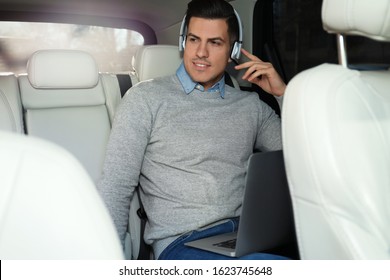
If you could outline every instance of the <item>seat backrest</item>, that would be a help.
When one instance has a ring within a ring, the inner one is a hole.
[[[0,259],[7,259],[97,259],[124,259],[119,239],[112,221],[93,183],[83,167],[71,154],[61,147],[47,141],[29,136],[6,132],[0,132],[0,168],[1,172],[0,197]]]
[[[0,76],[0,130],[13,131],[11,132],[23,133],[23,126],[22,109],[19,90],[17,82],[16,76],[12,74],[5,74]]]
[[[284,154],[287,176],[293,203],[294,216],[301,259],[390,259],[390,198],[388,194],[390,190],[390,71],[358,71],[347,68],[345,49],[342,44],[343,36],[359,34],[374,39],[390,41],[390,0],[381,0],[374,3],[362,0],[324,0],[322,8],[323,27],[329,32],[338,34],[340,65],[324,64],[300,73],[288,84],[284,100],[282,114],[282,129]]]
[[[22,102],[25,112],[25,126],[28,134],[44,138],[54,142],[65,148],[76,156],[87,170],[90,175],[95,182],[99,179],[104,158],[106,146],[111,128],[111,124],[116,107],[120,101],[120,91],[118,82],[115,75],[100,75],[95,61],[90,54],[81,51],[61,50],[42,50],[33,54],[28,63],[27,75],[18,77]]]

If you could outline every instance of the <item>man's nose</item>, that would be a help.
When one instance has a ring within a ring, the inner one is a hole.
[[[208,57],[208,53],[207,42],[205,43],[200,43],[197,48],[197,53],[196,51],[197,56],[201,58]]]

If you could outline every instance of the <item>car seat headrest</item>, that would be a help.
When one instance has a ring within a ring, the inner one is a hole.
[[[54,88],[58,89],[87,88],[91,88],[97,85],[99,74],[97,65],[93,57],[86,52],[74,50],[42,50],[34,53],[30,58],[28,62],[27,69],[28,77],[29,81],[34,88],[46,89],[50,89]]]
[[[390,1],[386,0],[375,0],[375,2],[364,0],[324,0],[322,7],[322,16],[323,28],[330,33],[336,33],[346,35],[359,35],[376,40],[385,41],[390,41]]]
[[[134,57],[133,62],[133,69],[135,72],[139,81],[142,81],[159,77],[171,75],[175,74],[177,69],[182,61],[179,50],[178,46],[168,45],[149,45],[147,46],[143,46],[138,49]]]

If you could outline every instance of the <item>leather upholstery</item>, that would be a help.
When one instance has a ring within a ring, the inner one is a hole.
[[[32,86],[36,88],[56,88],[65,89],[74,88],[78,89],[83,88],[91,88],[97,85],[98,79],[98,67],[93,57],[89,54],[85,52],[73,50],[41,50],[34,53],[29,60],[27,66],[28,78]]]
[[[365,0],[324,0],[322,7],[322,20],[324,29],[330,33],[341,33],[345,35],[360,35],[377,40],[390,41],[390,2],[387,0],[377,0],[373,2]]]
[[[17,81],[16,77],[12,74],[8,74],[6,75],[1,75],[0,78],[0,129],[19,133],[23,133],[22,108],[21,103]]]
[[[287,86],[282,113],[282,125],[283,145],[287,177],[292,197],[295,223],[301,259],[390,259],[390,195],[390,145],[390,71],[362,71],[352,70],[340,65],[324,64],[298,74]],[[331,32],[342,32],[346,34],[364,34],[371,38],[390,39],[389,21],[390,1],[380,1],[376,2],[339,0],[325,0],[323,4],[324,26]],[[368,19],[373,22],[371,27],[364,24]],[[368,16],[362,16],[364,10]],[[376,24],[383,28],[374,28]]]
[[[19,77],[19,83],[22,101],[25,111],[25,126],[28,134],[47,139],[64,147],[78,158],[95,182],[99,179],[105,154],[105,150],[111,128],[111,124],[116,107],[120,100],[120,92],[118,83],[115,76],[102,78],[99,74],[97,66],[93,58],[87,53],[79,51],[61,50],[42,50],[33,54],[28,63],[28,74]],[[113,91],[112,87],[116,87]]]
[[[47,141],[28,136],[12,133],[0,132],[0,167],[2,171],[0,190],[0,259],[39,259],[43,260],[54,259],[60,260],[69,259],[123,259],[122,249],[116,231],[108,213],[90,178],[78,161],[71,154],[61,147]]]
[[[182,60],[179,50],[177,46],[169,45],[148,45],[139,47],[134,57],[133,62],[133,68],[137,77],[139,81],[142,81],[159,77],[174,74],[179,66]]]

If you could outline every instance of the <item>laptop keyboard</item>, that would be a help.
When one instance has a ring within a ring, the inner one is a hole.
[[[214,244],[212,245],[214,246],[226,248],[233,249],[235,249],[236,245],[236,241],[237,239],[235,238],[230,240],[229,240]]]

